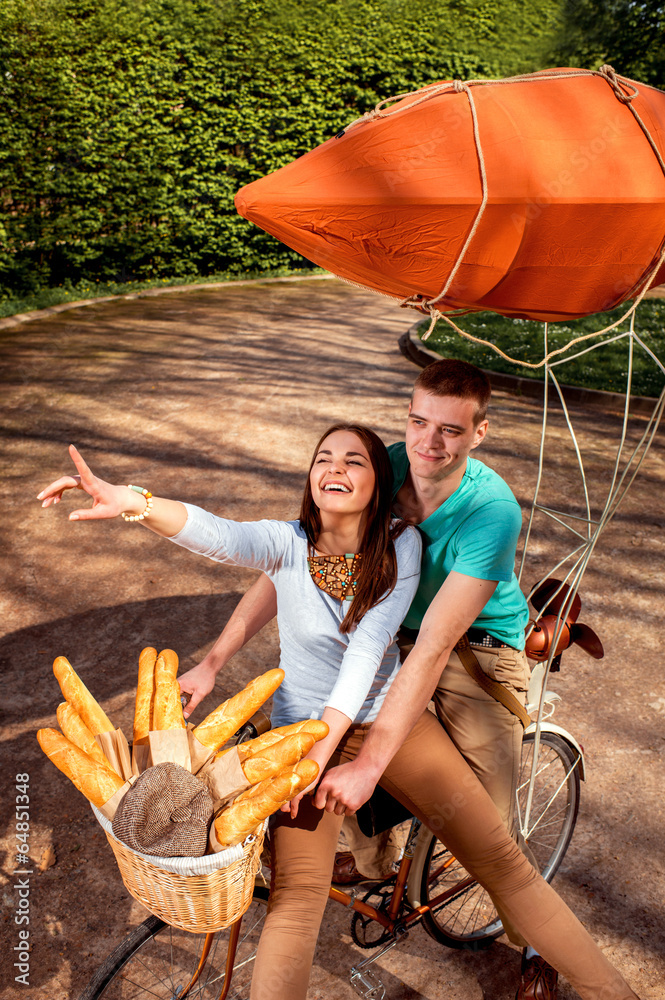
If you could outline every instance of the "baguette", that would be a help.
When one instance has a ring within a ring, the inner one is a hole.
[[[162,651],[156,659],[154,671],[155,685],[152,725],[152,730],[186,729],[180,697],[180,689],[176,678],[178,663],[177,653],[167,649]]]
[[[103,765],[110,766],[103,752],[88,728],[78,715],[73,707],[68,702],[63,702],[57,707],[56,714],[58,723],[66,739],[77,746],[93,760]]]
[[[243,725],[274,692],[282,681],[285,675],[283,669],[275,668],[254,679],[241,691],[221,704],[200,723],[193,731],[195,738],[205,747],[215,750],[228,740],[239,727]]]
[[[263,751],[283,739],[302,732],[310,734],[317,741],[328,735],[329,728],[326,723],[315,719],[310,719],[275,728],[251,740],[238,744],[237,748],[241,764],[247,758]],[[220,756],[229,750],[223,750],[216,756]]]
[[[287,769],[274,778],[263,781],[242,794],[226,809],[221,812],[214,822],[216,836],[221,846],[233,846],[243,841],[260,823],[303,790],[317,777],[319,769],[317,763],[308,759],[300,761],[294,768]]]
[[[125,782],[107,765],[103,765],[93,760],[77,746],[56,730],[52,729],[42,729],[37,732],[37,739],[42,749],[49,758],[74,784],[83,795],[100,809]]]
[[[241,765],[243,772],[248,780],[255,784],[264,779],[274,777],[286,767],[292,767],[308,753],[316,742],[313,736],[307,733],[299,733],[280,740],[264,750],[247,758]]]
[[[172,649],[165,649],[160,652],[155,664],[155,681],[160,677],[167,677],[172,680],[176,680],[179,662],[178,656]]]
[[[54,660],[53,671],[58,681],[64,698],[71,705],[90,731],[94,737],[103,732],[112,732],[116,729],[102,709],[78,676],[67,659],[60,655]]]
[[[154,699],[154,676],[157,651],[151,647],[146,647],[141,652],[139,658],[138,677],[136,693],[133,729],[133,742],[146,738],[151,727]]]

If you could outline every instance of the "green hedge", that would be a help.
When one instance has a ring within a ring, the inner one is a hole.
[[[383,98],[440,79],[504,76],[556,63],[593,66],[608,59],[617,70],[659,84],[665,62],[663,7],[653,0],[637,5],[627,0],[409,0],[0,0],[0,300],[65,283],[146,281],[309,266],[306,261],[237,216],[232,204],[236,189],[314,147]]]
[[[384,97],[453,75],[465,78],[503,75],[539,66],[556,27],[561,0],[541,0],[531,8],[516,0],[317,0],[234,0],[1,0],[0,23],[0,300],[67,283],[139,281],[310,266],[306,261],[237,216],[232,204],[236,189],[314,147]]]

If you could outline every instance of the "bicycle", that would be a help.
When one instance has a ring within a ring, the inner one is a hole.
[[[362,949],[379,949],[367,959],[350,969],[349,982],[364,1000],[384,1000],[385,987],[370,966],[407,936],[410,930],[419,923],[433,939],[449,947],[478,949],[490,943],[504,931],[488,894],[418,819],[412,817],[404,851],[395,877],[367,887],[363,894],[331,886],[329,898],[352,909],[351,936]],[[179,1000],[198,997],[213,1000],[245,1000],[249,995],[252,965],[268,903],[268,886],[256,883],[249,911],[226,931],[205,935],[179,931],[152,915],[127,935],[97,971],[77,1000],[130,1000],[141,997]],[[538,719],[525,730],[516,805],[519,827],[547,882],[555,875],[570,843],[579,810],[580,782],[585,779],[584,750],[570,733],[550,721],[560,696],[545,689],[548,670],[559,667],[561,652],[534,667],[527,702],[528,712],[538,711]],[[237,741],[251,737],[246,728]]]

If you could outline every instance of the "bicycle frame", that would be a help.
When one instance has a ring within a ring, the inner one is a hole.
[[[431,899],[425,904],[420,903],[420,884],[410,884],[410,876],[415,862],[419,861],[427,849],[428,839],[420,836],[422,824],[415,816],[411,821],[406,844],[395,878],[374,886],[375,891],[390,884],[388,904],[380,909],[354,894],[331,885],[328,898],[382,927],[389,940],[379,940],[373,953],[359,965],[351,967],[350,978],[355,990],[367,1000],[380,1000],[385,995],[381,981],[367,968],[408,935],[409,931],[421,921],[424,915],[460,898],[476,882],[470,875]],[[548,710],[544,721],[542,709],[537,720],[527,727],[525,734],[534,734],[539,744],[541,732],[549,732],[560,736],[576,751],[572,769],[578,768],[581,778],[585,778],[584,750],[569,732],[549,721],[559,696],[548,692]],[[220,1000],[225,1000],[229,989],[240,925],[239,920],[229,941],[225,981]],[[456,859],[448,854],[440,869],[432,872],[433,881],[448,867],[456,863]],[[518,814],[520,827],[524,835],[530,833],[528,809],[525,815]],[[529,784],[533,783],[537,773],[537,767],[531,771]],[[182,995],[183,999],[198,977],[198,971],[187,990]],[[540,686],[542,678],[534,678],[534,688]],[[557,797],[560,786],[553,790],[552,801]],[[372,887],[368,886],[365,895],[371,895]],[[416,865],[415,874],[421,869]],[[200,964],[206,962],[203,955]]]
[[[364,970],[393,947],[408,934],[410,928],[420,922],[424,914],[436,907],[452,901],[476,881],[471,876],[432,899],[429,905],[418,905],[414,907],[407,903],[410,912],[403,913],[409,877],[415,854],[422,823],[414,817],[411,822],[406,844],[394,882],[388,907],[385,912],[365,902],[353,894],[331,885],[328,898],[347,907],[377,923],[391,936],[391,940],[361,963],[351,969],[350,977],[355,989],[368,998],[378,998],[385,995],[380,981],[372,979]],[[219,1000],[226,1000],[230,986],[242,916],[232,927],[228,948],[224,984]],[[207,935],[199,966],[192,980],[180,995],[183,1000],[196,981],[205,962],[214,935]],[[453,864],[453,858],[445,864]]]
[[[329,891],[329,898],[350,908],[359,913],[372,919],[391,933],[404,932],[422,918],[423,914],[437,906],[450,901],[475,881],[471,877],[458,885],[453,889],[449,889],[433,899],[429,905],[410,906],[411,912],[400,918],[407,889],[409,876],[416,851],[418,838],[422,824],[417,818],[413,818],[403,855],[396,876],[387,912],[383,912],[368,904],[351,894],[332,886]]]
[[[417,818],[412,817],[405,847],[394,878],[347,892],[333,885],[329,890],[329,899],[353,911],[352,934],[357,944],[373,950],[366,959],[350,970],[350,983],[364,1000],[383,1000],[385,989],[379,978],[369,967],[407,936],[412,928],[425,920],[425,930],[444,944],[449,942],[433,933],[428,923],[451,903],[463,902],[466,894],[478,887],[474,878],[463,870],[450,852],[432,854],[432,835]],[[537,713],[535,721],[525,730],[525,736],[532,737],[533,760],[529,765],[529,776],[518,786],[516,803],[519,827],[526,839],[538,831],[540,823],[547,826],[555,802],[573,772],[578,771],[580,778],[585,778],[583,749],[570,733],[549,721],[560,697],[552,692],[543,692],[549,665],[543,661],[534,668],[527,703],[528,711]],[[548,764],[539,765],[540,742],[542,734],[550,734],[568,746],[568,756],[559,753],[557,760],[565,764],[564,770],[557,773],[555,782],[546,787],[546,797],[539,800],[537,817],[530,821],[531,789]],[[241,932],[242,916],[229,929],[224,976],[219,1000],[227,1000],[231,986]],[[185,1000],[200,979],[208,962],[215,934],[207,934],[188,983],[178,994],[179,1000]],[[529,788],[528,795],[520,807],[520,793]],[[379,896],[378,905],[371,905],[371,896]],[[375,934],[364,932],[372,925],[376,925]],[[494,923],[487,924],[495,934]],[[458,880],[450,884],[450,875]],[[499,934],[502,927],[496,918]]]

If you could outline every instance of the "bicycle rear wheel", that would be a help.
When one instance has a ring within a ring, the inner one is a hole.
[[[181,1000],[200,963],[206,935],[189,933],[170,926],[152,915],[129,934],[107,958],[77,1000],[138,1000],[145,997],[160,1000]],[[228,1000],[245,1000],[249,997],[253,963],[267,907],[268,889],[256,886],[249,910],[243,915]],[[216,933],[198,980],[186,994],[187,1000],[218,1000],[224,984],[229,929]]]
[[[542,731],[531,806],[528,816],[526,808],[534,751],[534,733],[524,736],[517,794],[517,817],[523,836],[536,859],[542,875],[548,882],[554,876],[569,845],[578,814],[580,795],[579,752],[558,734]],[[430,936],[449,947],[475,949],[488,944],[504,931],[489,894],[467,872],[443,844],[430,834],[427,848],[417,854],[422,859],[420,872],[414,871],[414,878],[420,878],[420,902],[427,905],[442,893],[452,890],[453,894],[447,901],[424,915],[423,926]]]

